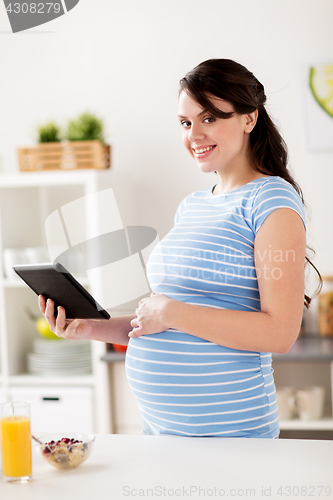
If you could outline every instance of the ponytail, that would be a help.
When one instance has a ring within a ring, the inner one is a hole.
[[[287,167],[288,161],[288,153],[286,144],[263,105],[258,110],[258,117],[257,122],[250,135],[250,140],[251,148],[250,152],[251,158],[251,163],[255,169],[264,174],[278,176],[285,179],[292,185],[299,195],[304,205],[303,192],[291,175]]]

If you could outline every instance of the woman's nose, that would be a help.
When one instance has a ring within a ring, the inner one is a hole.
[[[189,131],[188,137],[189,141],[194,142],[198,140],[201,140],[205,138],[205,135],[199,125],[193,125],[193,123]]]

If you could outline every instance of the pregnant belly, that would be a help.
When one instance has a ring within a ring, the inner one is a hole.
[[[175,428],[179,429],[193,425],[194,435],[197,435],[198,428],[206,425],[215,427],[234,420],[236,427],[239,420],[259,417],[267,413],[269,404],[266,392],[260,353],[229,349],[175,330],[169,331],[130,340],[126,356],[126,373],[130,387],[137,400],[142,414],[149,422],[168,430]],[[210,427],[207,435],[213,435]]]

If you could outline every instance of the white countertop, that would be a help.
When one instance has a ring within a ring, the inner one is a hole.
[[[295,498],[333,499],[333,441],[202,438],[191,438],[172,436],[123,435],[97,435],[93,452],[86,462],[76,469],[61,471],[50,466],[41,459],[33,448],[33,480],[27,484],[7,484],[0,480],[0,500],[66,500],[70,498],[81,500],[120,500],[126,498],[190,498],[194,499],[231,497],[238,498],[262,498],[269,497],[274,499]]]

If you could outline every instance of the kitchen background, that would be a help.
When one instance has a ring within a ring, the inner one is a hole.
[[[49,23],[21,33],[12,34],[4,7],[0,5],[0,173],[7,174],[18,172],[17,148],[36,144],[37,126],[51,120],[61,124],[85,111],[93,112],[105,121],[106,141],[112,148],[112,180],[124,224],[152,226],[162,238],[171,227],[176,207],[189,192],[215,184],[215,177],[200,172],[181,144],[179,123],[176,117],[178,81],[190,69],[205,59],[222,57],[234,59],[248,67],[264,85],[268,99],[267,106],[289,147],[291,171],[302,188],[307,205],[308,243],[317,253],[312,259],[323,275],[333,274],[332,254],[333,234],[330,222],[333,178],[333,149],[311,150],[306,126],[307,116],[305,89],[309,67],[333,62],[333,3],[329,0],[207,0],[203,2],[196,0],[80,0],[79,4],[67,14]],[[316,332],[316,300],[305,318],[305,330],[309,333]],[[316,276],[309,274],[307,291],[312,294],[317,285]]]

